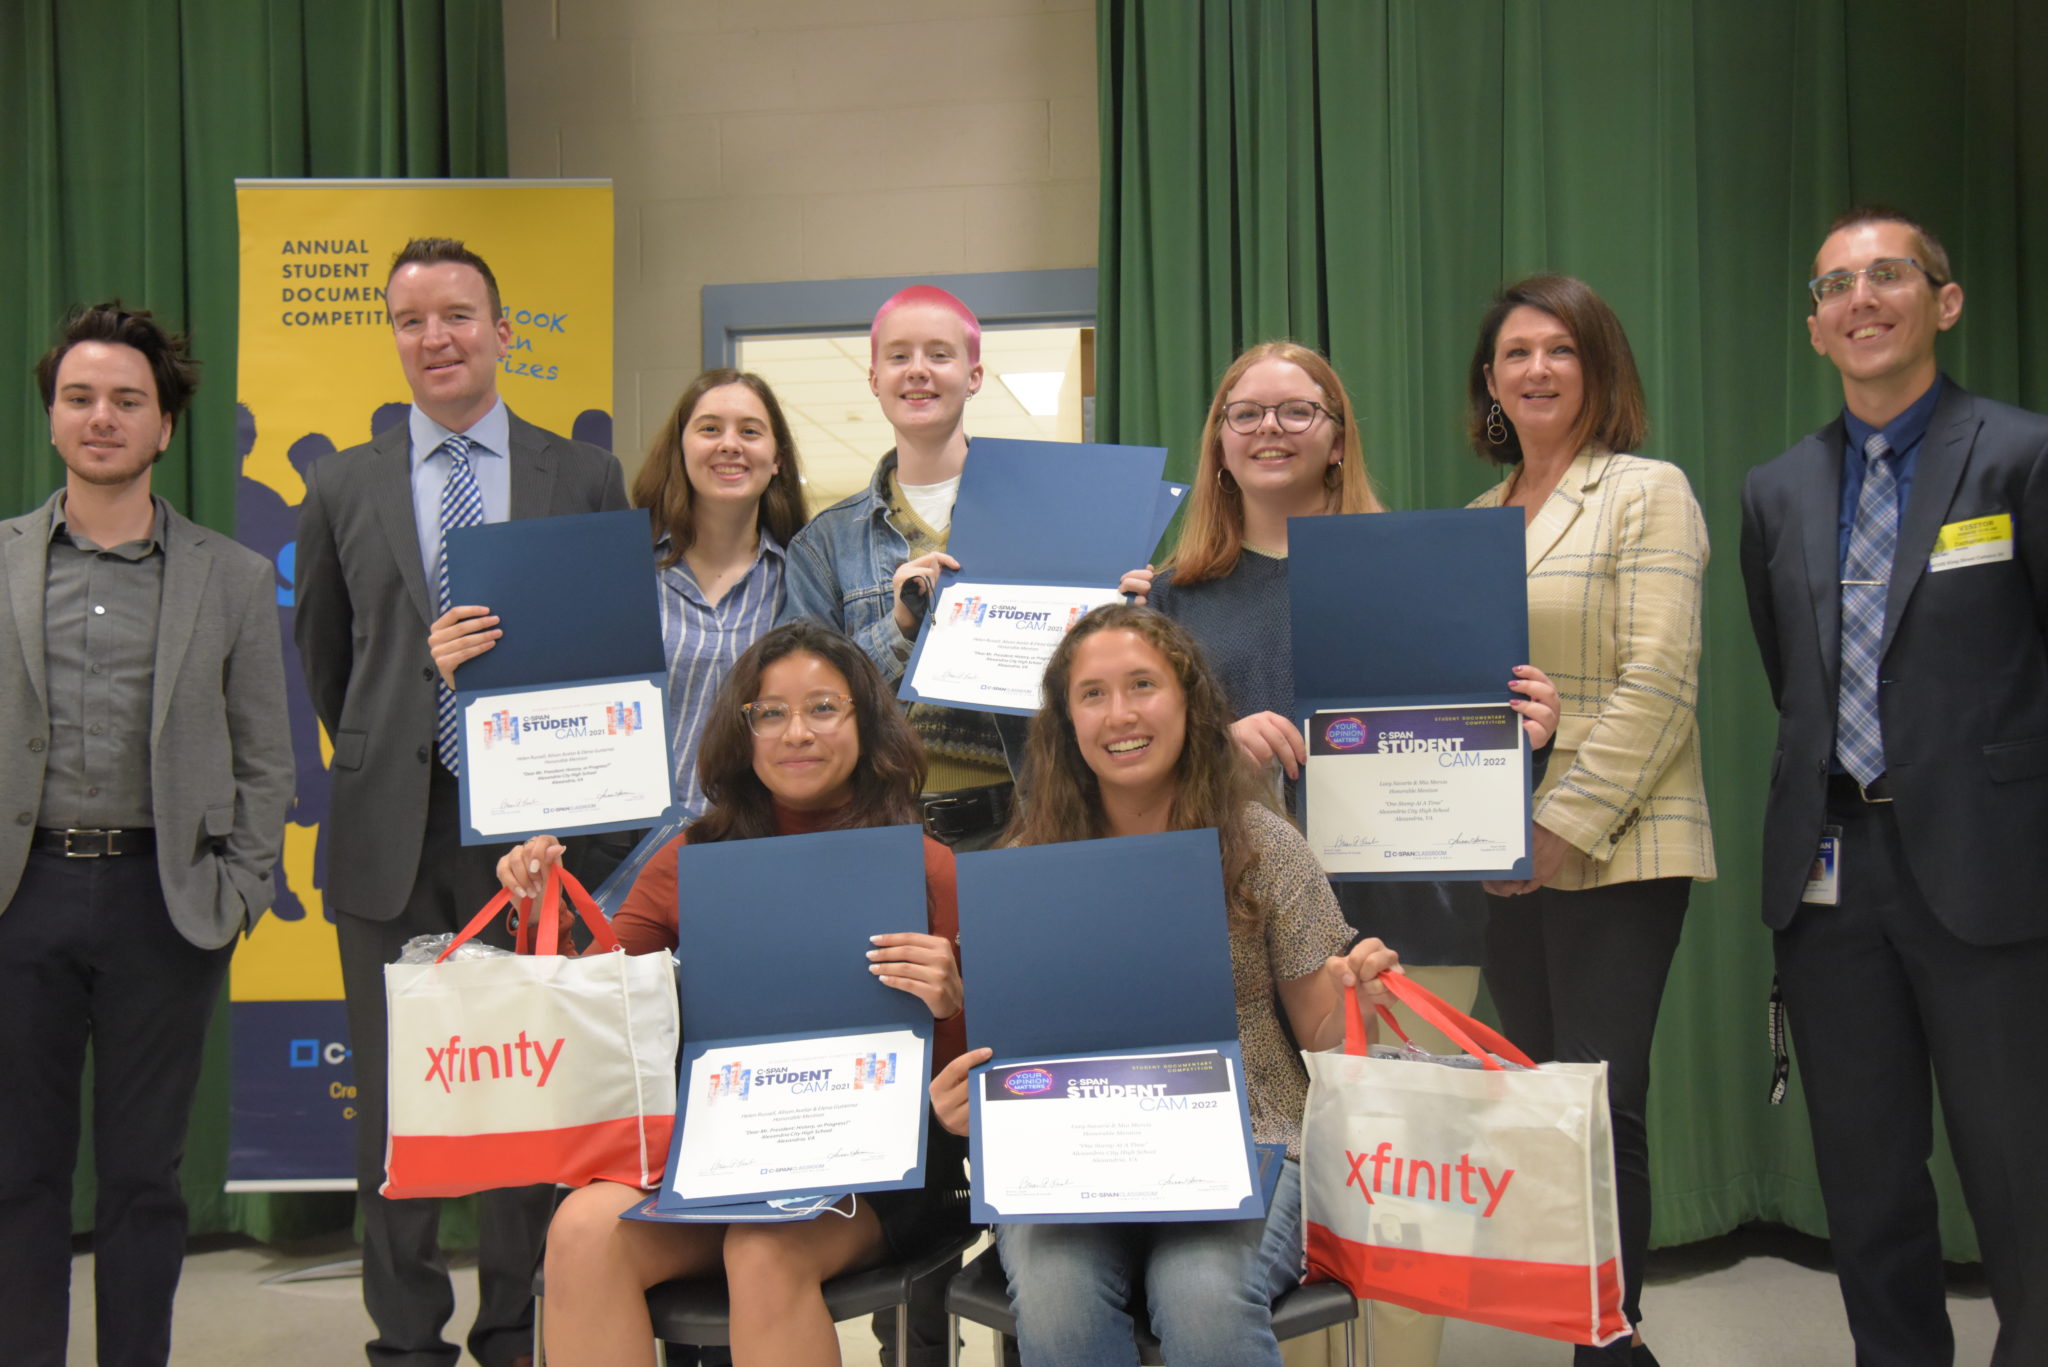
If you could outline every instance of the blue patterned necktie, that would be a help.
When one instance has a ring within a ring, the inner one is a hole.
[[[1866,787],[1886,770],[1878,705],[1878,672],[1889,579],[1895,555],[1898,531],[1897,479],[1888,442],[1876,432],[1865,443],[1866,470],[1849,539],[1841,586],[1841,659],[1836,752],[1844,769]]]
[[[458,433],[449,437],[436,451],[448,454],[450,467],[439,505],[441,542],[437,568],[437,615],[445,614],[451,606],[446,536],[450,530],[480,525],[485,521],[483,499],[468,457],[473,442]],[[437,683],[437,747],[441,763],[452,773],[458,772],[459,759],[457,706],[455,695],[442,683]]]

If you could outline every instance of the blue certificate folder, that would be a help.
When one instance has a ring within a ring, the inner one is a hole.
[[[1318,516],[1289,519],[1289,583],[1297,724],[1304,724],[1319,711],[1426,704],[1499,704],[1515,696],[1505,688],[1515,666],[1529,662],[1525,519],[1519,509],[1502,508]],[[1427,873],[1333,874],[1339,880],[1441,881],[1454,875]],[[1531,864],[1526,856],[1507,869],[1466,872],[1461,879],[1525,879]]]
[[[979,438],[972,443],[952,513],[946,549],[963,567],[940,572],[939,593],[957,582],[1114,588],[1126,572],[1144,566],[1187,486],[1163,482],[1166,448]],[[907,700],[922,700],[911,684],[931,625],[927,619],[908,662],[899,696]],[[1029,716],[1031,709],[991,706],[981,709]]]
[[[626,511],[507,521],[451,530],[446,539],[451,603],[487,605],[500,619],[501,635],[493,649],[458,666],[457,710],[465,716],[471,702],[493,698],[513,699],[534,689],[582,684],[646,682],[659,693],[666,681],[658,592],[645,511]],[[513,832],[480,833],[471,822],[468,755],[473,739],[465,727],[459,731],[464,844],[503,843],[517,837]],[[566,836],[647,827],[659,812],[575,825],[548,821],[525,832]],[[664,718],[659,741],[666,753],[667,729]],[[673,801],[672,787],[661,805]]]
[[[761,1042],[896,1029],[910,1029],[925,1041],[926,1069],[903,1084],[928,1087],[933,1020],[928,1007],[915,995],[885,986],[866,970],[871,934],[924,930],[928,924],[922,828],[908,825],[681,846],[678,884],[689,891],[679,907],[678,950],[682,1034],[681,1075],[669,1164],[674,1173],[692,1096],[688,1081],[696,1058]],[[693,1199],[664,1184],[657,1207],[664,1211],[804,1195],[818,1190],[815,1180],[807,1186]],[[917,1164],[898,1180],[834,1187],[834,1191],[889,1190],[922,1185],[927,1107],[920,1110]]]
[[[1265,1207],[1251,1133],[1216,831],[1203,829],[969,853],[958,858],[962,970],[968,989],[971,1043],[991,1048],[994,1056],[969,1077],[974,1221],[1082,1222],[1258,1218]],[[1213,1049],[1230,1057],[1236,1076],[1245,1156],[1252,1194],[1237,1207],[1202,1211],[1068,1215],[1005,1214],[985,1201],[980,1146],[983,1076],[993,1070],[1035,1060]]]

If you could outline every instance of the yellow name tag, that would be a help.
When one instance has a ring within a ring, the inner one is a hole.
[[[1929,562],[1929,571],[1944,571],[1967,566],[2011,560],[2013,556],[2012,521],[2010,514],[1998,514],[1944,525],[1937,536]]]

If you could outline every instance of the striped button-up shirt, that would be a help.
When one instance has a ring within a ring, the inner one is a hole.
[[[783,602],[784,550],[764,530],[755,561],[738,581],[728,588],[716,605],[708,603],[685,559],[659,571],[662,632],[667,665],[666,694],[676,795],[691,817],[700,815],[705,803],[696,772],[699,741],[716,694],[739,655],[772,626]],[[667,554],[667,535],[657,542],[657,561]]]

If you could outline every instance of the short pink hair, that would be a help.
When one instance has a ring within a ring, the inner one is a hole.
[[[973,311],[950,292],[933,285],[921,284],[906,287],[890,297],[878,309],[870,326],[871,366],[878,357],[880,330],[886,318],[897,309],[909,305],[934,305],[954,315],[964,326],[967,344],[967,355],[970,365],[979,363],[981,344],[981,325]]]

